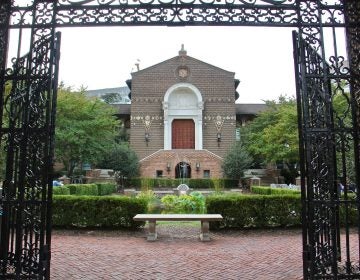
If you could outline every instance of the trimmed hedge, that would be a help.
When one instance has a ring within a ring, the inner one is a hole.
[[[133,221],[133,217],[137,214],[142,213],[146,213],[147,205],[146,201],[142,199],[116,196],[99,197],[99,196],[62,196],[53,196],[53,225],[61,227],[91,227],[114,228],[129,228],[134,229],[144,225],[146,222],[137,222]]]
[[[95,183],[93,184],[70,184],[62,186],[54,187],[53,190],[53,194],[56,195],[85,195],[102,196],[109,195],[116,192],[116,185],[111,183]]]
[[[127,180],[126,185],[127,187],[131,187],[139,189],[146,190],[156,188],[175,188],[179,185],[184,181],[190,188],[195,189],[217,189],[230,188],[234,188],[238,187],[238,180],[234,179],[183,179],[185,180],[180,179],[158,178],[132,178]]]
[[[112,183],[96,183],[98,190],[98,195],[100,196],[109,195],[116,192],[116,185]]]
[[[65,185],[69,188],[71,196],[72,195],[78,195],[76,196],[83,195],[89,195],[98,196],[98,186],[95,184],[67,184],[69,185]]]
[[[64,186],[55,186],[57,187],[53,187],[53,195],[70,195],[70,191],[68,187]]]
[[[215,222],[211,223],[211,228],[239,228],[258,227],[291,226],[299,226],[301,223],[300,219],[301,215],[301,203],[300,196],[296,195],[252,195],[223,195],[221,196],[211,196],[207,197],[206,202],[207,213],[214,213],[221,214],[224,219],[220,222]]]
[[[259,186],[251,186],[250,191],[255,194],[266,195],[282,195],[291,194],[289,195],[295,194],[299,194],[301,193],[300,190],[296,190],[281,188],[275,188]]]
[[[214,213],[223,215],[223,221],[210,223],[212,228],[251,228],[249,227],[259,228],[280,226],[282,227],[297,226],[301,226],[301,200],[300,195],[290,195],[232,195],[210,196],[206,198],[206,203],[207,213]],[[349,195],[348,209],[347,214],[347,225],[354,226],[358,224],[359,218],[355,198]],[[344,202],[339,209],[340,224],[344,226],[346,214]]]

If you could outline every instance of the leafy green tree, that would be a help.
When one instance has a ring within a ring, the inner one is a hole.
[[[2,181],[5,177],[6,165],[6,161],[5,144],[5,139],[0,139],[0,181]],[[7,127],[8,125],[9,119],[7,113],[7,109],[6,111],[4,107],[3,111],[2,120],[2,124],[0,124],[4,127]],[[5,98],[10,94],[11,88],[11,83],[8,82],[5,86]]]
[[[123,100],[122,96],[118,93],[109,93],[102,95],[101,98],[105,103],[112,104],[120,102],[123,102]]]
[[[346,81],[340,80],[332,85],[332,91],[333,93],[332,98],[334,117],[334,124],[336,128],[343,132],[336,135],[337,139],[336,142],[338,146],[337,153],[337,169],[340,177],[347,180],[347,183],[354,183],[356,180],[355,169],[354,146],[352,141],[348,134],[343,128],[352,128],[352,115],[351,100],[350,93],[346,91],[347,85]],[[347,178],[343,178],[345,173]]]
[[[77,92],[71,90],[71,88],[66,87],[62,84],[59,89],[57,103],[56,136],[56,160],[62,161],[68,172],[68,176],[72,175],[75,167],[84,162],[96,162],[102,158],[103,153],[112,148],[115,142],[115,139],[119,125],[119,121],[114,116],[115,111],[111,106],[96,98],[88,98],[84,93],[84,88]]]
[[[128,144],[123,142],[114,146],[103,154],[103,159],[96,165],[100,168],[108,169],[112,169],[116,171],[120,171],[121,175],[122,175],[128,178],[135,177],[139,175],[139,162],[137,156],[134,151],[130,148]]]
[[[253,159],[247,151],[244,145],[239,141],[240,142],[236,142],[226,155],[223,162],[222,169],[225,176],[225,177],[229,178],[240,179],[243,175],[245,170],[249,168],[251,165],[253,161]]]
[[[266,163],[270,163],[283,162],[287,168],[291,183],[294,183],[294,180],[297,174],[296,167],[299,160],[299,153],[298,149],[299,143],[297,119],[297,113],[296,100],[293,98],[289,98],[280,96],[278,101],[267,101],[268,109],[260,113],[244,130],[244,142],[250,153],[255,157],[263,158]]]

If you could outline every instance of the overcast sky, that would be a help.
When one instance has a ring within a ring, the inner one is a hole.
[[[293,66],[291,29],[285,28],[202,27],[108,27],[106,28],[62,28],[62,39],[60,69],[60,81],[75,88],[83,85],[90,89],[95,89],[124,86],[125,80],[131,78],[131,71],[135,69],[135,63],[139,58],[141,70],[177,55],[183,43],[188,55],[221,68],[235,73],[235,77],[241,81],[238,90],[240,96],[238,103],[258,103],[268,99],[276,99],[280,94],[295,95]]]
[[[89,90],[125,86],[125,81],[131,77],[131,72],[136,69],[135,62],[140,59],[140,68],[143,69],[171,58],[177,55],[183,43],[188,55],[221,68],[235,73],[235,77],[241,81],[237,89],[240,94],[239,103],[260,103],[264,100],[274,100],[280,95],[295,96],[295,90],[292,38],[291,28],[237,27],[202,27],[124,27],[80,28],[63,28],[58,30],[62,32],[62,39],[59,80],[76,89],[83,85]],[[16,31],[11,31],[10,57],[16,56]],[[28,45],[23,44],[23,53],[28,52]],[[343,36],[343,31],[339,30],[339,36]],[[30,33],[24,32],[24,38]]]

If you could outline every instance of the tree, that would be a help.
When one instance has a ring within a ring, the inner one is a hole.
[[[338,131],[336,135],[337,151],[336,150],[337,162],[337,170],[340,178],[347,181],[347,183],[353,183],[356,181],[354,147],[352,138],[349,134],[349,130],[343,129],[346,128],[351,129],[353,125],[353,119],[351,107],[351,98],[350,94],[347,90],[347,82],[343,80],[340,80],[332,84],[332,100],[334,116],[334,124]]]
[[[245,170],[249,168],[253,161],[252,157],[249,154],[245,148],[245,146],[239,141],[232,146],[232,147],[225,156],[222,167],[225,177],[229,178],[240,179],[243,175]]]
[[[278,102],[272,101],[267,101],[268,109],[260,113],[244,130],[244,142],[251,155],[263,158],[266,163],[270,163],[283,162],[287,167],[285,171],[289,177],[289,181],[293,184],[297,173],[296,167],[299,160],[299,153],[298,149],[299,143],[297,119],[297,113],[296,100],[293,98],[289,98],[280,96]]]
[[[5,178],[6,166],[6,156],[5,147],[6,137],[3,136],[3,139],[0,139],[0,181],[1,181]],[[9,104],[5,104],[3,110],[2,121],[1,126],[4,127],[8,127],[9,123],[9,117],[7,112],[8,112],[5,106],[9,106]],[[5,93],[4,99],[8,98],[7,97],[10,93],[12,86],[10,82],[5,83],[5,90],[4,95]]]
[[[88,98],[84,93],[84,87],[78,92],[72,91],[70,87],[66,88],[63,84],[59,87],[57,103],[56,136],[56,160],[62,161],[68,172],[68,176],[72,175],[75,167],[84,162],[96,162],[102,158],[102,154],[113,147],[119,125],[119,121],[114,117],[115,110],[109,105],[96,98]]]
[[[101,98],[104,102],[108,104],[112,104],[116,103],[123,102],[123,100],[122,96],[118,93],[108,93],[103,95],[102,94]]]
[[[120,171],[121,175],[122,175],[128,178],[135,177],[139,175],[139,162],[137,157],[134,151],[130,149],[129,145],[124,142],[116,145],[111,149],[107,151],[103,154],[103,159],[98,163],[98,167],[106,169],[112,169],[116,171]]]

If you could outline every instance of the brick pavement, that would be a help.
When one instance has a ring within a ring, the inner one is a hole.
[[[227,279],[258,280],[279,279],[302,279],[301,240],[301,230],[236,231],[226,231],[212,232],[212,241],[207,243],[198,242],[198,235],[199,227],[190,226],[185,224],[172,226],[168,224],[158,226],[159,240],[155,242],[147,242],[145,238],[146,233],[143,229],[135,232],[111,231],[82,231],[78,232],[70,231],[53,231],[52,244],[51,279],[144,279],[148,280],[177,279],[202,279],[206,280]]]

